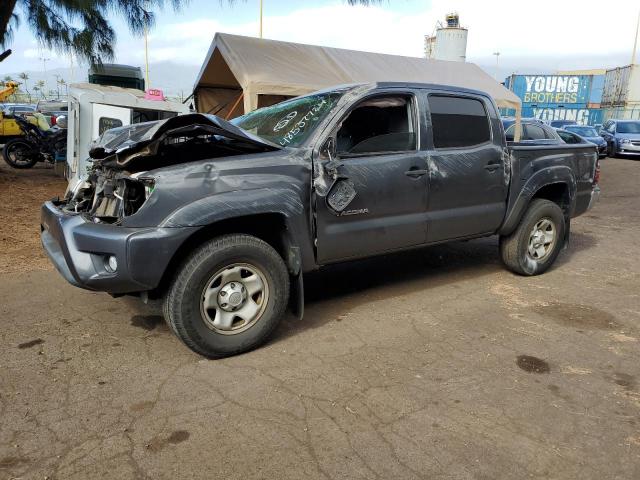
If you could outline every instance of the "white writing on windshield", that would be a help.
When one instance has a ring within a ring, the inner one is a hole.
[[[311,117],[317,114],[327,102],[324,98],[323,100],[316,104],[294,125],[282,138],[279,142],[281,146],[287,146],[299,133],[303,131]]]

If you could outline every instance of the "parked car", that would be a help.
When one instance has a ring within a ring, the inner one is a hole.
[[[522,119],[522,129],[520,142],[525,144],[530,143],[555,145],[563,143],[562,140],[554,129],[534,119]],[[515,121],[506,120],[502,119],[503,127],[505,131],[506,140],[509,142],[513,142],[515,133]]]
[[[6,103],[1,105],[3,112],[9,115],[21,114],[30,113],[37,111],[35,106],[30,104],[14,103]]]
[[[615,157],[619,155],[640,155],[640,120],[618,120],[612,119],[604,123],[600,133],[607,143],[607,152],[610,157]]]
[[[64,116],[68,116],[68,106],[67,102],[53,101],[39,101],[36,106],[36,109],[47,117],[50,125],[52,126],[56,125],[57,117],[64,115]]]
[[[49,201],[42,206],[41,239],[49,258],[70,283],[90,290],[163,299],[165,317],[172,330],[189,348],[210,358],[242,353],[264,342],[279,323],[289,304],[299,317],[303,311],[303,273],[335,263],[449,241],[499,235],[500,256],[507,268],[521,275],[538,275],[549,269],[569,239],[570,219],[586,212],[599,197],[597,153],[594,144],[507,144],[495,102],[486,93],[454,87],[398,83],[378,83],[329,89],[256,110],[229,122],[211,115],[194,114],[107,130],[89,152],[94,161],[89,177],[61,201]]]
[[[578,135],[584,139],[598,146],[598,153],[601,158],[607,156],[607,143],[602,136],[599,135],[597,130],[593,127],[589,126],[575,125],[568,125],[563,128],[563,130]]]
[[[549,122],[549,126],[553,127],[554,128],[563,128],[568,125],[577,125],[576,121],[570,120],[553,120]]]
[[[548,124],[546,122],[540,119],[533,117],[523,117],[522,119],[521,117],[521,122],[539,124],[544,125]],[[505,129],[514,124],[515,124],[516,121],[515,117],[501,117],[502,122]]]

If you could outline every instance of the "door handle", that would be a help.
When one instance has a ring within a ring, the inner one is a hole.
[[[428,170],[424,169],[412,168],[404,173],[406,175],[413,178],[418,178],[427,174]]]
[[[491,164],[487,164],[484,168],[489,171],[492,172],[500,168],[502,164],[498,163],[489,163]]]

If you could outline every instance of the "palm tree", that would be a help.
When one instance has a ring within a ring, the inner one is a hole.
[[[45,81],[43,80],[39,80],[36,82],[36,86],[34,87],[34,91],[40,91],[42,98],[46,99],[46,96],[44,88],[45,86]],[[37,90],[36,88],[37,86]]]
[[[56,74],[55,76],[56,82],[56,87],[57,99],[61,98],[60,97],[60,75]]]
[[[41,45],[49,49],[74,53],[80,58],[88,61],[93,64],[112,59],[114,55],[113,46],[116,42],[116,35],[111,23],[114,18],[114,13],[126,21],[132,33],[142,35],[146,28],[152,27],[156,18],[153,12],[169,2],[176,11],[190,0],[116,0],[84,1],[56,0],[1,0],[0,5],[0,46],[7,46],[20,20],[26,23]],[[346,0],[349,5],[379,3],[381,0]],[[236,0],[226,0],[228,4]]]
[[[59,87],[64,87],[65,89],[65,95],[68,95],[68,87],[67,83],[64,79],[64,78],[61,77],[57,79],[57,83]],[[58,97],[59,99],[59,95],[58,93]]]
[[[25,72],[23,72],[18,75],[24,85],[25,92],[26,92],[29,98],[29,103],[31,103],[31,95],[28,88],[28,85],[27,81],[29,80],[29,75]]]

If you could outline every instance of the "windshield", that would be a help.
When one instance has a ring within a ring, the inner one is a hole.
[[[617,132],[620,133],[631,134],[640,133],[640,122],[622,122],[618,124]]]
[[[235,125],[253,134],[278,145],[296,147],[300,146],[344,93],[332,90],[332,92],[322,93],[297,98],[274,105],[256,110],[230,121]]]
[[[568,126],[564,128],[569,131],[577,134],[584,137],[597,137],[598,135],[597,131],[592,127],[586,127]]]

